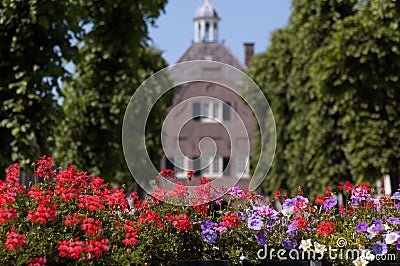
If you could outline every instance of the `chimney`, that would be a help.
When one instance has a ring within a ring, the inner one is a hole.
[[[253,57],[254,53],[254,43],[244,43],[245,55],[245,65],[248,66],[249,66],[250,59]]]

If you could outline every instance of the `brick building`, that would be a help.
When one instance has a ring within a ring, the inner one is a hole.
[[[253,131],[256,124],[252,111],[235,91],[219,84],[214,82],[194,81],[179,86],[174,89],[174,99],[172,104],[168,109],[168,123],[164,123],[163,130],[163,148],[168,157],[164,155],[161,162],[161,168],[174,169],[178,180],[187,179],[186,174],[187,170],[204,168],[196,172],[191,184],[198,184],[196,178],[204,176],[211,179],[223,176],[234,177],[240,176],[239,185],[247,189],[249,180],[249,156],[252,150],[254,135]],[[197,9],[194,18],[194,40],[190,47],[185,51],[177,63],[196,60],[206,60],[220,62],[234,67],[242,71],[246,70],[246,64],[241,62],[237,58],[225,44],[219,41],[219,26],[220,18],[214,7],[206,0],[202,6]],[[241,81],[235,80],[223,69],[217,65],[213,68],[207,67],[197,69],[203,80],[212,77],[238,89],[242,86]],[[247,42],[244,46],[246,63],[253,54],[253,44]],[[240,125],[244,125],[248,135],[246,138],[236,130]],[[175,80],[179,80],[180,70],[172,68],[171,73]],[[189,112],[193,119],[185,120]],[[209,156],[208,151],[211,155],[214,148],[215,156]],[[212,141],[203,141],[210,137]],[[179,127],[179,134],[174,133]],[[227,131],[227,124],[231,131]],[[232,150],[237,151],[232,155]]]

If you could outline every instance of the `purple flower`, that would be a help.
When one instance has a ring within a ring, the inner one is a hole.
[[[278,224],[280,219],[279,218],[278,216],[277,218],[275,218],[267,222],[267,227],[272,227]]]
[[[255,235],[255,236],[257,243],[261,245],[265,245],[268,244],[268,238],[264,235],[265,234],[261,232]]]
[[[370,198],[370,194],[367,189],[360,187],[358,187],[352,191],[351,200],[351,204],[352,206],[358,203],[362,203],[366,201],[366,200]]]
[[[387,221],[388,223],[397,225],[400,224],[400,218],[391,217],[387,219]]]
[[[217,198],[219,199],[215,200],[215,204],[219,205],[220,207],[222,205],[223,201],[223,199],[221,198]]]
[[[260,230],[263,226],[264,225],[263,222],[259,216],[256,216],[255,215],[251,216],[248,220],[248,227],[251,229],[256,230]]]
[[[338,201],[334,198],[330,198],[325,200],[324,209],[326,211],[336,206],[337,202]]]
[[[398,240],[397,246],[397,250],[400,251],[400,237]]]
[[[237,186],[233,186],[235,187],[231,187],[228,192],[228,194],[233,196],[235,197],[239,197],[239,198],[243,196],[244,194],[243,190],[239,187]]]
[[[206,230],[203,230],[201,234],[202,236],[203,241],[210,243],[215,243],[217,236],[217,235],[213,230],[209,229],[204,229]]]
[[[373,222],[371,226],[371,231],[375,233],[379,233],[382,229],[382,222],[381,220],[377,220]]]
[[[214,230],[218,232],[222,232],[227,230],[227,227],[220,224],[219,226],[214,227]]]
[[[208,229],[212,229],[214,227],[215,223],[211,220],[208,220],[204,222],[201,224],[201,229],[203,230]]]
[[[289,198],[285,200],[283,205],[283,209],[288,212],[292,213],[294,212],[294,208],[296,204],[296,199],[289,199]]]
[[[256,214],[262,217],[266,217],[273,218],[277,216],[278,214],[279,213],[275,211],[274,208],[272,208],[266,205],[260,207],[256,210]]]
[[[294,238],[297,234],[297,226],[293,223],[291,223],[288,227],[288,231],[287,229],[286,233],[289,237]]]
[[[287,249],[289,250],[293,249],[297,247],[297,244],[295,242],[288,239],[282,241],[282,245]]]
[[[396,200],[400,200],[400,191],[395,192],[392,196],[391,199]]]
[[[366,232],[368,228],[369,224],[368,226],[368,223],[367,223],[363,221],[364,222],[359,223],[356,227],[356,231],[359,232]]]
[[[373,248],[372,248],[375,253],[375,254],[379,255],[383,255],[387,253],[387,245],[385,243],[381,242],[377,242],[374,246]]]
[[[239,219],[243,221],[245,218],[245,214],[244,213],[239,211],[238,213],[237,211],[237,217],[238,215]]]

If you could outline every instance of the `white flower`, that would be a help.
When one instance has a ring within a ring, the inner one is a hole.
[[[289,217],[292,215],[292,214],[293,213],[288,210],[283,209],[282,211],[281,211],[284,216]]]
[[[376,236],[378,235],[378,233],[373,231],[372,230],[372,229],[374,226],[375,225],[371,226],[367,229],[368,234],[369,233],[366,237],[369,239],[371,239]]]
[[[327,250],[326,246],[317,242],[314,242],[314,244],[315,252],[323,255]]]
[[[239,261],[242,261],[246,259],[246,256],[242,253],[239,259],[241,260]]]
[[[388,231],[390,228],[387,224],[383,224],[382,228],[383,228],[384,231]]]
[[[304,250],[305,251],[307,250],[311,250],[313,245],[312,244],[311,239],[306,239],[308,240],[301,240],[301,244],[300,244],[299,248]]]
[[[361,260],[372,261],[375,259],[375,255],[370,252],[372,251],[365,249],[361,249],[361,254],[360,258]]]
[[[392,244],[396,242],[397,242],[398,238],[400,238],[400,235],[394,232],[389,232],[391,233],[386,234],[385,241],[386,244]]]
[[[360,257],[359,259],[353,261],[353,264],[356,266],[366,266],[369,262]]]

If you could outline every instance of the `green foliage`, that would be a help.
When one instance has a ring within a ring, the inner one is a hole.
[[[133,1],[110,0],[94,1],[9,1],[0,3],[0,73],[0,130],[1,138],[0,165],[3,169],[10,160],[30,163],[29,158],[35,158],[42,154],[52,154],[64,164],[74,159],[79,167],[89,169],[92,173],[106,175],[111,182],[116,174],[124,177],[125,183],[129,175],[124,162],[121,145],[121,127],[124,111],[134,91],[144,79],[166,65],[159,52],[149,46],[148,28],[164,10],[167,0]],[[159,142],[154,131],[159,130],[157,124],[164,112],[166,103],[162,102],[158,107],[149,126],[152,159],[157,161]]]
[[[66,78],[68,74],[63,66],[63,62],[71,60],[77,49],[71,45],[70,41],[73,33],[77,32],[76,20],[71,17],[74,12],[70,4],[64,2],[58,3],[50,1],[3,1],[0,5],[0,71],[1,75],[0,82],[0,148],[0,165],[3,170],[10,160],[18,160],[24,164],[29,163],[29,158],[34,158],[41,154],[50,152],[54,140],[52,137],[57,118],[60,114],[60,110],[56,107],[55,92],[60,89],[58,82],[60,78]]]
[[[313,1],[298,0],[293,2],[293,9],[288,26],[273,33],[270,48],[253,60],[250,74],[263,89],[271,105],[277,125],[277,147],[276,156],[270,173],[263,185],[265,191],[271,193],[279,187],[293,189],[295,185],[301,185],[306,191],[314,193],[319,187],[333,184],[345,179],[351,180],[364,179],[371,181],[375,180],[384,174],[390,174],[395,182],[399,177],[399,156],[396,148],[399,144],[399,106],[400,100],[398,87],[399,69],[399,32],[397,28],[399,24],[399,4],[394,1],[373,1],[335,0]]]
[[[399,49],[400,37],[399,26],[400,4],[394,1],[372,1],[360,6],[357,13],[333,25],[335,32],[331,42],[315,54],[312,76],[316,87],[321,93],[334,95],[343,102],[345,107],[338,122],[342,125],[343,129],[341,134],[346,142],[344,149],[353,175],[372,179],[383,174],[390,174],[392,178],[392,184],[397,187],[400,174],[399,161],[400,157],[397,148],[400,142],[399,112],[400,108],[400,87],[399,83],[400,63],[400,53]]]

